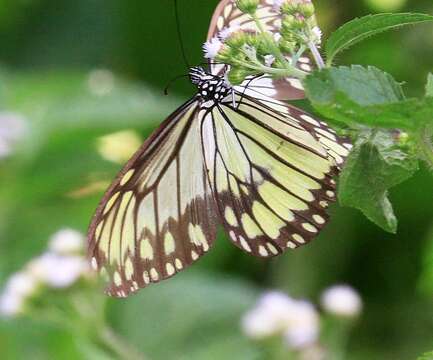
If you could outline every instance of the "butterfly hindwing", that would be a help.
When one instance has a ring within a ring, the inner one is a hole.
[[[288,248],[295,248],[308,242],[317,235],[328,221],[326,210],[330,202],[335,201],[335,182],[333,178],[339,171],[336,163],[312,131],[302,126],[308,123],[290,106],[272,101],[273,107],[265,105],[263,102],[238,93],[236,97],[236,108],[229,99],[222,102],[209,111],[203,122],[203,132],[206,163],[221,219],[233,242],[239,247],[251,254],[262,257],[276,256]]]
[[[124,297],[151,283],[170,277],[188,266],[211,248],[216,235],[216,223],[217,217],[212,196],[203,162],[202,144],[200,140],[200,123],[197,119],[199,108],[196,100],[192,100],[178,110],[150,137],[122,171],[101,202],[89,230],[89,252],[93,266],[99,271],[107,274],[110,282],[107,292],[115,297]]]

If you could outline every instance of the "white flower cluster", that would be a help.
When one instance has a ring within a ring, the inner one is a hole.
[[[63,229],[52,236],[49,245],[49,250],[42,255],[30,261],[23,270],[11,276],[8,281],[0,297],[0,315],[8,317],[16,316],[24,312],[27,300],[36,295],[38,291],[44,287],[58,289],[62,289],[70,287],[80,278],[89,273],[89,267],[87,261],[82,255],[84,243],[84,236],[79,232],[69,229]]]
[[[310,302],[303,300],[296,300],[281,292],[266,292],[251,310],[245,314],[242,320],[242,327],[243,331],[248,337],[258,340],[276,336],[282,336],[285,343],[290,349],[304,353],[308,350],[312,352],[316,351],[320,351],[321,347],[318,343],[318,339],[320,334],[320,314]],[[356,318],[362,312],[362,300],[358,293],[351,287],[344,285],[338,285],[329,288],[323,292],[321,299],[321,304],[324,311],[333,316],[348,319]]]
[[[224,46],[224,42],[234,33],[240,30],[242,28],[238,25],[233,25],[229,27],[226,27],[220,31],[217,35],[209,40],[203,44],[204,57],[207,59],[213,60],[218,54]]]
[[[293,349],[300,349],[308,347],[312,345],[317,341],[319,333],[319,317],[318,313],[312,304],[306,301],[293,299],[283,293],[277,292],[270,292],[263,295],[259,300],[255,307],[245,315],[242,321],[242,327],[245,334],[254,339],[262,339],[273,336],[282,335],[288,346]]]
[[[362,300],[359,294],[352,288],[346,285],[337,285],[327,289],[327,290],[323,292],[321,299],[321,304],[323,309],[330,314],[340,317],[352,318],[356,317],[361,314],[362,308]]]
[[[27,131],[27,123],[25,119],[20,115],[15,113],[4,112],[0,112],[0,159],[7,157],[12,153],[14,145],[26,135]]]

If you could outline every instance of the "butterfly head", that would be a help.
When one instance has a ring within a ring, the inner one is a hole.
[[[231,87],[224,78],[207,73],[203,68],[199,67],[191,68],[189,75],[192,83],[197,86],[200,95],[203,100],[207,101],[211,100],[215,101],[219,101],[223,99],[231,93]]]

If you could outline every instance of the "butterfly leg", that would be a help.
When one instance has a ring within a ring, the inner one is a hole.
[[[235,92],[234,88],[233,90],[232,88],[232,103],[234,110],[236,107]]]

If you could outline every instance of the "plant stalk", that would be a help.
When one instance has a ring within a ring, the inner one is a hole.
[[[427,126],[422,129],[421,129],[417,135],[417,141],[421,156],[428,164],[433,171],[433,152],[432,129],[428,126]]]

